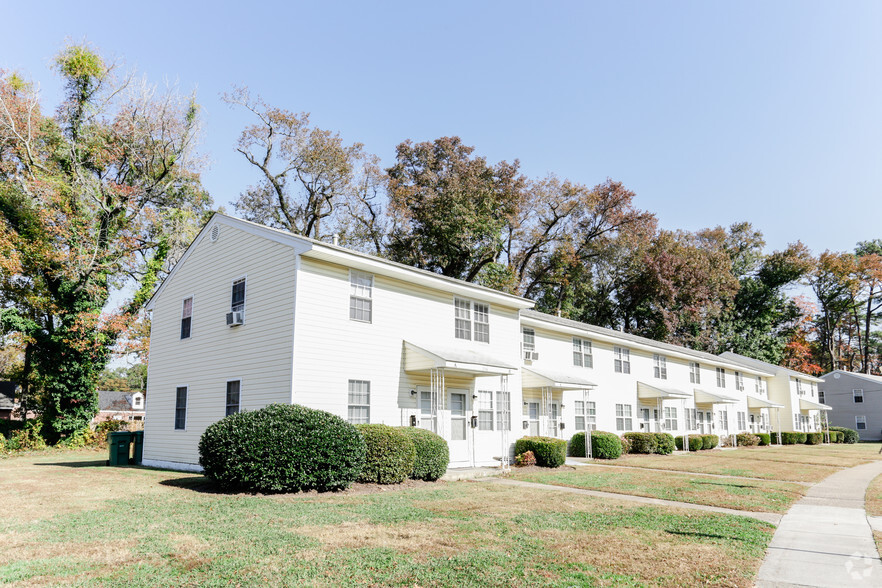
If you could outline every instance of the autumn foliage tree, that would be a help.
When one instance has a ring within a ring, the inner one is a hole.
[[[23,387],[38,390],[46,437],[52,442],[86,425],[97,410],[96,382],[116,342],[135,318],[137,311],[188,234],[179,228],[189,221],[197,225],[211,202],[200,186],[192,147],[198,127],[198,106],[174,91],[162,92],[129,76],[119,77],[115,67],[86,45],[72,45],[63,50],[55,60],[55,69],[64,81],[65,100],[54,115],[44,114],[37,90],[15,73],[0,75],[0,246],[3,250],[0,280],[4,304],[0,321],[5,332],[17,335],[24,345]],[[112,288],[127,282],[134,286],[135,296],[118,311],[104,311]]]

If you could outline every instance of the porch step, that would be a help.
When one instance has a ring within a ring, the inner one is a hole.
[[[504,472],[501,467],[469,467],[465,468],[449,468],[445,474],[440,479],[444,481],[453,481],[473,479],[502,475]]]

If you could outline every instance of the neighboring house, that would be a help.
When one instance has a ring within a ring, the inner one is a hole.
[[[15,402],[16,391],[18,387],[17,383],[3,381],[5,382],[0,382],[0,419],[10,420],[12,417],[12,412],[16,407]]]
[[[152,312],[151,352],[148,373],[151,418],[145,420],[144,464],[197,471],[199,438],[208,425],[242,409],[254,410],[272,403],[294,403],[331,412],[353,422],[425,427],[444,437],[450,446],[452,467],[497,464],[510,457],[516,438],[538,434],[567,438],[586,428],[614,431],[668,431],[674,434],[710,432],[726,436],[743,431],[767,431],[774,427],[771,411],[782,408],[768,395],[766,381],[775,378],[776,366],[755,366],[533,311],[533,301],[216,213],[145,307]]]
[[[768,399],[781,406],[776,412],[776,417],[781,419],[773,423],[773,428],[777,431],[817,432],[822,430],[823,413],[832,409],[819,396],[819,385],[825,380],[793,370],[730,352],[724,352],[720,357],[745,366],[757,369],[765,369],[775,375],[769,379],[768,390]]]
[[[93,418],[93,423],[111,420],[135,422],[144,420],[145,410],[144,394],[140,392],[104,391],[99,391],[99,413]]]
[[[822,395],[821,401],[833,408],[829,414],[830,424],[857,430],[862,441],[877,441],[882,439],[882,377],[878,376],[840,370],[835,370],[822,376],[823,383],[819,391]]]

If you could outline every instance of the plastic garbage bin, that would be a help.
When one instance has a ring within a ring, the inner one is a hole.
[[[142,430],[131,432],[133,447],[133,456],[130,463],[137,465],[141,465],[143,453],[144,431]]]
[[[129,461],[130,446],[132,441],[132,434],[128,431],[119,431],[109,433],[108,437],[109,451],[109,455],[108,466],[117,466],[128,465]]]

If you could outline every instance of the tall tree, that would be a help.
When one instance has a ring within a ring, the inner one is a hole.
[[[202,218],[211,201],[200,186],[193,144],[198,128],[198,108],[192,98],[183,98],[172,90],[161,94],[148,84],[116,76],[115,67],[86,45],[72,45],[61,51],[54,64],[65,85],[65,100],[54,117],[42,114],[38,93],[17,74],[0,75],[0,245],[14,254],[0,267],[0,290],[5,298],[0,323],[6,332],[16,333],[25,344],[24,386],[40,388],[44,431],[51,442],[86,425],[97,409],[96,382],[114,345],[154,287],[158,274],[170,264],[169,253],[180,249],[176,234],[169,231],[184,218]],[[121,310],[105,313],[110,290],[131,278],[136,294]]]

